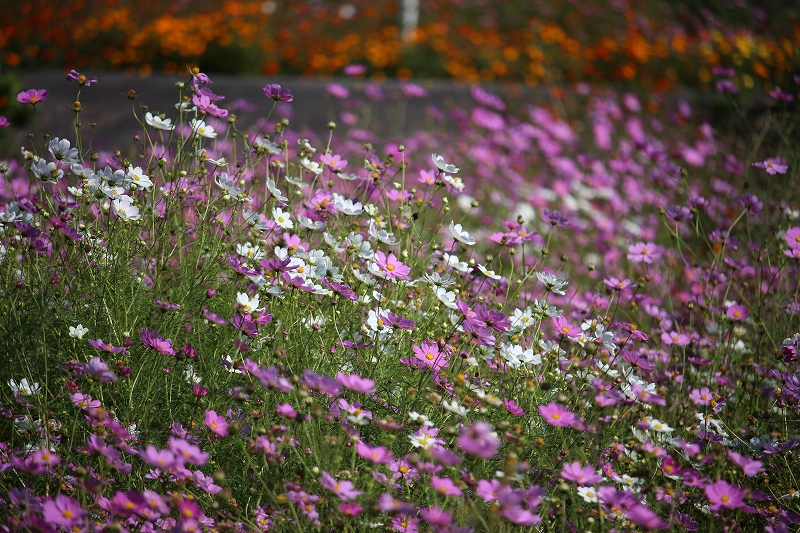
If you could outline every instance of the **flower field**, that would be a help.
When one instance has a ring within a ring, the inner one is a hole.
[[[408,82],[397,96],[367,82],[355,90],[331,83],[328,93],[349,104],[336,123],[302,137],[280,113],[293,105],[292,87],[268,83],[252,100],[269,103],[273,111],[244,130],[209,76],[197,69],[177,78],[172,101],[149,101],[147,92],[126,94],[139,133],[130,145],[98,152],[82,122],[81,96],[104,89],[102,76],[68,73],[76,97],[58,102],[45,87],[26,88],[15,97],[34,117],[20,155],[0,162],[0,383],[0,531],[435,531],[796,531],[800,523],[798,464],[800,397],[800,215],[794,79],[757,113],[738,73],[718,68],[710,76],[729,112],[712,122],[687,101],[581,85],[559,100],[513,103],[474,85],[471,105],[430,107],[426,126],[399,139],[382,138],[372,127],[372,106],[400,106],[425,94],[425,87]],[[72,106],[75,120],[56,131],[39,131],[39,120],[54,106]]]
[[[129,68],[145,74],[152,71],[181,72],[185,65],[200,62],[209,72],[322,75],[340,75],[349,64],[362,64],[369,77],[446,77],[474,82],[492,80],[524,81],[529,84],[573,83],[578,81],[632,83],[658,90],[679,86],[706,87],[713,83],[712,67],[735,67],[743,85],[760,86],[766,82],[786,86],[791,80],[785,75],[799,65],[800,11],[790,2],[733,2],[535,1],[491,2],[476,0],[422,2],[414,24],[404,22],[404,0],[374,0],[287,2],[255,0],[173,2],[167,6],[156,0],[57,3],[31,0],[19,5],[8,1],[3,10],[18,14],[0,25],[0,63],[15,68],[70,65],[79,68]]]

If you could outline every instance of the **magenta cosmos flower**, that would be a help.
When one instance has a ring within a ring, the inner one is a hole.
[[[172,340],[160,337],[156,330],[150,330],[143,328],[140,333],[140,339],[145,346],[159,353],[166,355],[175,356],[176,354],[172,345]]]
[[[410,279],[409,274],[411,269],[398,260],[398,259],[392,252],[387,256],[382,252],[379,251],[374,254],[375,263],[379,270],[378,274],[386,278],[408,280]]]
[[[278,84],[267,84],[263,89],[266,96],[276,101],[284,101],[289,102],[293,101],[293,96],[290,90],[283,88]]]
[[[662,253],[662,249],[653,243],[636,242],[638,243],[629,246],[627,258],[630,260],[638,263],[643,262],[650,264],[661,257]]]
[[[54,499],[45,501],[43,505],[43,515],[45,520],[51,524],[61,526],[67,529],[79,523],[88,514],[85,510],[81,508],[79,503],[75,500],[63,494],[59,494]]]
[[[6,127],[10,125],[10,123],[6,117],[1,115],[0,116],[0,128]]]
[[[35,105],[38,103],[45,101],[48,97],[48,91],[43,89],[31,89],[19,93],[17,97],[17,101],[23,104]]]
[[[551,402],[546,405],[540,405],[539,408],[541,416],[551,425],[558,427],[562,427],[571,426],[577,420],[574,414],[556,403]]]

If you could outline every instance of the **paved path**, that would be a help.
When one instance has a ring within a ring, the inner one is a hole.
[[[178,92],[174,84],[189,77],[158,75],[141,78],[117,72],[96,73],[100,83],[82,89],[80,99],[85,109],[81,114],[83,123],[97,122],[95,134],[97,148],[129,147],[133,133],[137,133],[137,126],[132,114],[132,102],[123,95],[132,88],[141,94],[134,104],[141,117],[140,105],[148,105],[151,111],[161,111],[174,118]],[[327,88],[330,83],[338,83],[359,94],[367,81],[347,79],[326,80],[278,77],[271,78],[215,75],[211,87],[214,92],[227,97],[219,105],[224,108],[236,107],[236,100],[243,99],[255,105],[256,110],[237,113],[239,127],[244,129],[267,115],[273,102],[264,95],[262,88],[268,83],[278,83],[292,91],[295,100],[291,103],[291,128],[298,132],[308,128],[320,135],[326,135],[326,126],[329,121],[339,121],[340,112],[348,106],[347,101],[335,98],[328,93]],[[404,104],[400,95],[401,83],[395,80],[388,80],[379,85],[386,98],[384,102],[371,104],[371,108],[383,130],[375,132],[401,134],[423,126],[429,105],[468,105],[472,103],[469,84],[445,81],[421,83],[427,90],[427,96],[413,99]],[[55,136],[71,136],[72,105],[76,98],[78,86],[73,82],[66,82],[64,72],[49,70],[22,72],[21,77],[24,88],[48,89],[50,99],[40,107],[39,130]],[[485,87],[500,94],[529,98],[540,97],[545,94],[543,90],[509,85],[497,85]],[[397,110],[405,105],[402,122],[398,122]],[[281,115],[273,114],[271,121],[280,119]],[[19,138],[24,141],[24,131],[19,133]],[[27,130],[33,131],[33,124],[28,124]]]

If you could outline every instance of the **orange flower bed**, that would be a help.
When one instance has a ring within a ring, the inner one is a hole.
[[[800,27],[795,19],[780,20],[780,33],[716,22],[687,21],[685,12],[664,13],[661,7],[632,7],[633,2],[616,2],[616,10],[605,2],[548,2],[546,6],[524,1],[495,3],[424,1],[416,28],[402,28],[402,0],[352,0],[348,3],[330,1],[282,3],[277,1],[249,0],[174,2],[165,11],[163,2],[153,0],[57,3],[31,0],[13,6],[21,15],[0,25],[0,61],[10,67],[126,68],[172,72],[198,62],[207,71],[261,74],[337,75],[350,63],[363,63],[371,76],[444,77],[470,81],[509,80],[532,84],[586,81],[595,82],[633,81],[652,89],[681,85],[706,86],[712,82],[711,69],[719,65],[736,68],[745,86],[767,79],[786,84],[798,62]]]

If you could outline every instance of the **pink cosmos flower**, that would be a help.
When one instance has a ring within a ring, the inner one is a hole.
[[[377,251],[374,255],[375,263],[385,277],[390,278],[395,278],[405,280],[410,280],[409,274],[411,269],[399,261],[395,255],[391,252],[387,257],[382,251]]]
[[[151,444],[148,444],[145,449],[139,452],[139,455],[141,459],[153,467],[163,470],[167,470],[176,465],[176,456],[174,452],[168,449],[160,450]]]
[[[44,102],[48,97],[48,91],[43,89],[31,89],[19,93],[17,97],[17,101],[23,104],[34,105],[34,106],[38,103]]]
[[[401,533],[418,533],[419,519],[405,514],[401,514],[394,517],[391,523],[393,529]]]
[[[746,306],[739,304],[729,306],[726,310],[726,314],[729,319],[736,321],[741,321],[745,320],[748,316],[748,310]]]
[[[718,480],[717,482],[704,486],[705,493],[711,504],[710,509],[714,511],[724,508],[736,509],[744,506],[745,491],[735,485],[727,483],[723,480]]]
[[[435,475],[431,477],[431,486],[440,493],[444,495],[453,496],[460,496],[464,493],[457,487],[451,479],[447,478],[441,478]]]
[[[580,462],[576,461],[571,463],[565,463],[561,473],[561,477],[569,481],[572,481],[580,485],[590,485],[602,482],[602,477],[596,474],[594,470],[591,466],[582,467]]]
[[[450,512],[434,506],[429,508],[423,508],[419,509],[422,518],[432,525],[442,526],[446,526],[452,523],[452,515]]]
[[[771,175],[780,174],[784,174],[788,171],[788,167],[783,160],[775,158],[769,158],[764,161],[760,162],[754,162],[752,165],[753,167],[765,169],[767,173]]]
[[[524,416],[525,414],[523,409],[517,405],[515,401],[507,398],[503,399],[504,406],[509,413],[515,416]]]
[[[732,462],[741,467],[746,476],[752,477],[764,470],[762,462],[745,457],[734,451],[728,449],[728,455]]]
[[[355,490],[354,484],[350,481],[339,481],[337,480],[327,472],[323,471],[319,479],[320,484],[325,488],[333,493],[341,500],[346,501],[355,499],[363,492]]]
[[[354,374],[349,375],[339,372],[336,377],[337,381],[347,388],[356,392],[360,392],[368,394],[373,394],[376,390],[374,381]]]
[[[542,417],[551,425],[558,427],[566,427],[571,425],[576,422],[576,416],[571,412],[556,403],[551,402],[546,405],[540,405],[539,410]]]
[[[337,172],[343,170],[347,166],[348,162],[347,160],[342,160],[339,155],[326,154],[322,156],[321,161],[323,164],[328,166],[332,171]]]
[[[700,389],[693,389],[688,398],[693,401],[696,405],[700,406],[709,405],[714,395],[707,386]]]
[[[219,415],[213,410],[206,411],[204,423],[213,433],[219,436],[227,436],[228,424],[226,420],[223,416]]]
[[[190,463],[198,465],[205,465],[209,458],[209,454],[201,451],[199,447],[183,439],[174,437],[170,437],[168,441],[169,450],[171,450],[175,455],[177,459],[184,463]]]
[[[576,326],[570,325],[567,321],[562,315],[558,317],[553,317],[552,320],[558,334],[572,338],[576,338],[582,335],[582,330]]]
[[[649,264],[660,258],[663,252],[661,248],[653,243],[636,242],[638,243],[629,246],[627,258],[632,261],[639,263],[643,262]]]
[[[666,332],[661,334],[662,342],[666,345],[684,346],[688,345],[690,341],[689,337],[685,334],[674,331]]]
[[[279,404],[276,408],[276,412],[281,415],[292,420],[297,418],[298,414],[295,410],[292,405],[287,403],[282,403],[284,404]]]
[[[446,354],[440,352],[438,345],[433,341],[423,343],[419,346],[413,346],[412,349],[415,357],[435,372],[436,371],[449,365],[446,359]]]
[[[490,502],[497,501],[498,497],[498,491],[500,487],[500,481],[496,479],[489,480],[479,480],[476,490],[476,494],[485,500]]]
[[[339,511],[344,515],[350,517],[354,517],[359,516],[362,512],[364,508],[352,502],[347,502],[345,503],[341,503],[338,507]]]
[[[9,120],[4,116],[0,115],[0,128],[9,126],[10,124]]]
[[[459,447],[467,454],[486,459],[491,458],[495,456],[501,444],[501,440],[490,423],[483,421],[477,421],[462,430],[456,441]]]
[[[793,227],[786,230],[784,238],[788,246],[792,249],[796,249],[800,248],[800,227]]]
[[[374,463],[387,463],[393,461],[392,452],[385,447],[381,446],[372,447],[362,441],[359,440],[356,446],[356,451],[358,455]]]

